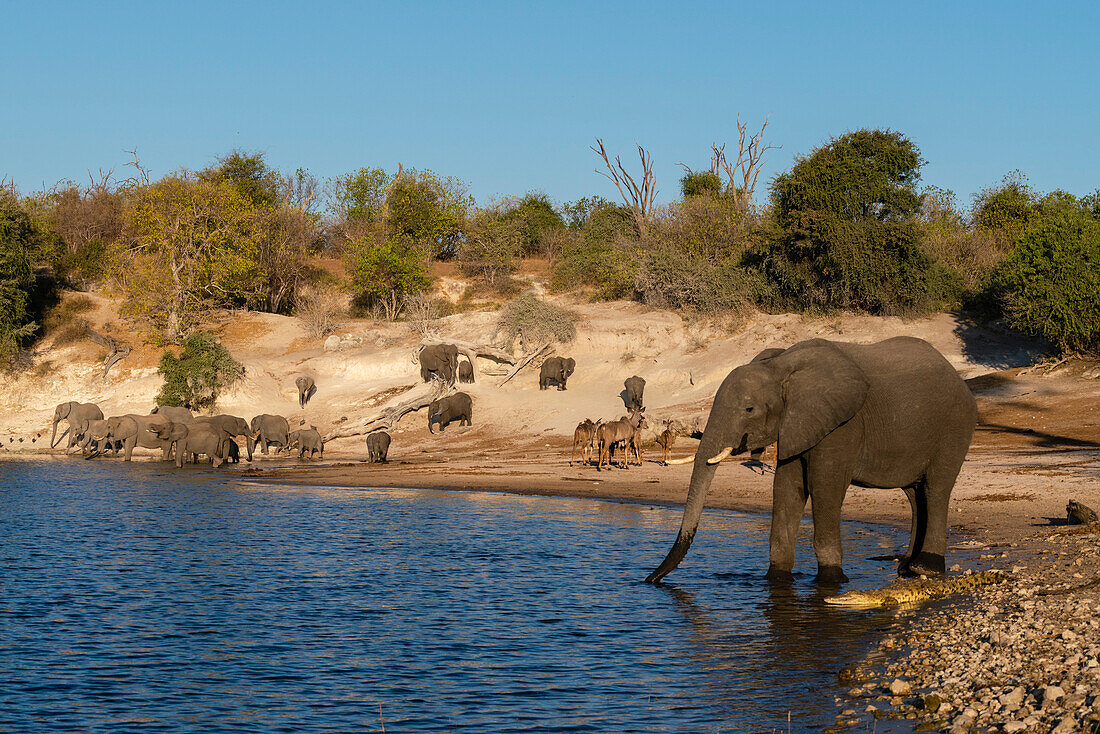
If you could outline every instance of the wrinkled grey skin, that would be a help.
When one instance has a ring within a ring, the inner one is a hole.
[[[628,468],[631,449],[635,450],[640,465],[640,452],[638,448],[638,434],[641,429],[648,426],[643,411],[638,410],[632,411],[629,416],[599,426],[596,433],[599,450],[598,471],[606,464],[610,469],[611,450],[618,444],[623,448],[623,460],[620,464],[621,468]]]
[[[161,422],[152,424],[149,429],[160,438],[174,443],[176,447],[175,461],[177,468],[181,468],[188,457],[194,461],[199,454],[206,454],[215,468],[220,466],[228,452],[227,444],[231,439],[222,431],[215,426],[207,423],[197,422],[187,423],[161,420]]]
[[[193,415],[191,411],[183,407],[169,406],[156,406],[151,410],[151,414],[170,421],[187,423],[193,419]]]
[[[458,379],[460,383],[474,383],[473,369],[472,364],[467,360],[462,360],[458,366]]]
[[[121,449],[123,444],[119,441],[113,441],[106,438],[98,440],[93,440],[93,433],[106,436],[107,424],[105,419],[83,420],[76,430],[82,437],[78,445],[84,457],[94,456],[109,450],[116,455]]]
[[[299,456],[300,460],[308,450],[311,460],[315,453],[319,453],[321,458],[323,458],[324,443],[322,437],[315,428],[311,428],[295,430],[289,434],[289,439],[288,448],[299,447]]]
[[[672,550],[646,581],[657,582],[675,568],[690,547],[717,464],[706,462],[727,447],[755,454],[778,440],[770,544],[769,580],[790,580],[798,525],[808,498],[813,498],[814,548],[818,563],[818,580],[825,583],[844,582],[840,536],[840,510],[848,485],[873,488],[903,488],[913,512],[910,551],[898,566],[899,575],[944,573],[948,503],[952,488],[967,452],[977,418],[976,402],[961,378],[942,355],[924,340],[899,336],[868,346],[812,339],[783,350],[768,350],[730,373],[719,388],[697,452],[681,527]]]
[[[428,424],[429,432],[434,434],[433,426],[435,422],[439,422],[440,430],[442,433],[446,427],[452,420],[460,420],[460,425],[471,425],[472,409],[472,400],[468,394],[460,392],[453,395],[441,398],[431,403],[428,409]]]
[[[574,358],[551,357],[543,362],[540,370],[539,389],[544,390],[548,388],[550,382],[556,382],[559,391],[565,390],[568,377],[574,372],[576,364]]]
[[[230,437],[244,436],[246,440],[247,456],[249,461],[252,461],[254,444],[254,432],[248,422],[240,417],[224,414],[213,416],[195,418],[193,422],[201,422],[210,424],[225,432]]]
[[[646,382],[643,378],[635,375],[625,380],[624,385],[626,392],[626,406],[628,410],[644,410],[643,397],[644,389]]]
[[[81,403],[70,401],[56,406],[53,420],[50,447],[54,448],[56,441],[57,424],[62,420],[66,420],[68,424],[69,441],[66,448],[70,449],[77,444],[78,434],[74,431],[83,421],[100,420],[105,417],[97,405],[90,403]]]
[[[134,414],[106,418],[102,433],[96,428],[91,431],[92,440],[98,442],[105,440],[122,442],[124,461],[130,461],[134,447],[160,449],[162,453],[161,460],[165,461],[169,459],[173,441],[162,438],[150,430],[152,425],[165,422],[164,417],[156,415],[142,416]]]
[[[458,348],[452,344],[428,345],[420,352],[419,357],[421,375],[423,382],[428,382],[431,378],[431,373],[435,373],[448,385],[454,384],[456,379],[458,366]]]
[[[390,435],[384,431],[376,431],[367,436],[366,441],[368,452],[368,461],[371,463],[386,463],[387,459],[388,451],[391,441]]]
[[[315,383],[313,378],[308,376],[303,375],[296,378],[295,383],[298,389],[299,403],[301,409],[305,406],[316,391]]]
[[[263,452],[266,456],[270,445],[277,445],[280,449],[288,447],[290,430],[288,421],[282,416],[270,414],[261,414],[252,419],[250,426],[255,442],[261,446]]]

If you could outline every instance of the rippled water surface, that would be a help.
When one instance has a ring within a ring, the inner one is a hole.
[[[770,588],[762,578],[767,562],[767,518],[708,511],[692,551],[664,588],[640,582],[667,552],[679,523],[681,510],[581,500],[425,490],[304,488],[245,485],[204,469],[178,473],[155,462],[0,462],[0,731],[292,731],[645,732],[788,731],[818,731],[835,719],[836,670],[862,654],[886,619],[880,614],[825,609],[809,577],[814,567],[806,525],[799,551],[800,576],[792,588]],[[884,564],[866,559],[892,550],[900,540],[865,526],[845,530],[846,572],[859,587],[879,584],[891,576]]]

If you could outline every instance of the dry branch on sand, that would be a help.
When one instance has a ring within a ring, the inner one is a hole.
[[[328,441],[337,438],[360,435],[364,435],[377,430],[392,430],[404,415],[417,411],[429,405],[437,399],[456,392],[456,388],[452,385],[446,385],[443,381],[434,379],[429,384],[429,392],[420,394],[396,405],[383,407],[379,414],[339,427],[325,436],[324,440]]]
[[[505,378],[500,384],[502,386],[509,381],[533,360],[540,355],[544,354],[548,356],[554,351],[549,342],[522,358],[517,362],[515,367]]]

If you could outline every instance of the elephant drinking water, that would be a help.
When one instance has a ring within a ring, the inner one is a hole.
[[[690,546],[698,526],[704,499],[720,461],[731,454],[759,451],[777,441],[768,578],[783,580],[792,576],[797,528],[807,500],[811,497],[819,581],[844,582],[840,534],[841,505],[848,487],[902,488],[912,505],[911,547],[897,570],[903,575],[944,573],[948,502],[967,451],[978,416],[975,400],[953,366],[925,340],[898,337],[865,346],[814,339],[784,349],[768,349],[748,364],[734,369],[719,387],[697,452],[679,535],[666,558],[646,580],[655,583],[676,568]]]
[[[68,424],[69,442],[67,448],[72,448],[77,442],[77,435],[76,430],[84,421],[101,420],[105,417],[100,408],[92,403],[80,403],[72,401],[56,405],[52,426],[52,431],[50,447],[54,447],[56,440],[57,425],[62,420],[66,420]]]

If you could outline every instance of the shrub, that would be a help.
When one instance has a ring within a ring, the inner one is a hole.
[[[493,210],[483,210],[469,222],[465,240],[458,246],[458,258],[464,272],[471,276],[481,277],[490,288],[496,285],[498,279],[505,278],[514,271],[517,259],[524,250],[524,225],[522,221]]]
[[[1000,185],[984,189],[974,196],[971,214],[975,227],[987,230],[1006,230],[1012,238],[1019,234],[1036,212],[1037,196],[1035,192],[1027,183],[1026,177],[1018,170],[1005,175]]]
[[[0,192],[0,366],[7,368],[11,367],[16,357],[38,328],[34,318],[37,284],[32,267],[32,256],[40,238],[40,234],[27,212],[13,195]]]
[[[409,240],[390,238],[378,243],[366,236],[348,244],[345,256],[349,274],[349,282],[355,293],[356,304],[362,308],[380,307],[390,321],[394,320],[401,314],[406,296],[425,290],[431,283],[427,267],[426,257],[421,248]]]
[[[58,346],[74,343],[86,338],[89,325],[87,320],[79,316],[95,308],[93,302],[87,296],[75,296],[65,300],[47,313],[43,323],[46,333],[53,336],[54,344]]]
[[[599,241],[593,243],[585,236],[564,246],[558,261],[552,270],[551,285],[555,291],[582,289],[590,291],[593,298],[600,300],[613,300],[626,297],[633,292],[636,267],[635,257],[638,247],[636,242],[624,239],[611,243]]]
[[[315,338],[322,338],[339,328],[341,319],[346,314],[346,298],[336,287],[312,285],[300,289],[297,295],[295,313],[301,320],[306,331]]]
[[[694,171],[688,170],[680,180],[682,196],[686,198],[702,196],[718,197],[724,190],[724,185],[718,174],[711,170],[701,171]]]
[[[762,279],[758,273],[739,266],[736,261],[730,259],[714,262],[675,248],[663,247],[646,251],[641,257],[634,285],[643,302],[656,307],[674,309],[700,315],[743,314],[763,286]]]
[[[540,300],[533,292],[526,292],[517,297],[501,309],[497,324],[497,335],[503,336],[505,344],[511,345],[517,337],[521,338],[521,343],[531,345],[552,341],[556,341],[563,344],[571,342],[576,336],[576,316],[571,312]]]
[[[164,383],[155,400],[158,406],[180,406],[196,411],[207,410],[213,408],[219,395],[244,374],[244,367],[232,358],[228,350],[210,335],[202,332],[194,332],[183,340],[182,349],[178,357],[170,351],[164,351],[157,371],[164,377]]]
[[[1008,256],[999,269],[993,285],[1010,326],[1047,338],[1063,352],[1095,351],[1100,345],[1100,220],[1083,206],[1059,206],[1034,218],[1017,241],[1015,250]]]

